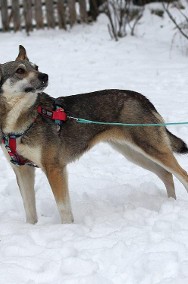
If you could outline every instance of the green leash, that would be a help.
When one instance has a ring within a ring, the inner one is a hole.
[[[105,122],[89,120],[81,118],[74,117],[70,116],[67,116],[70,118],[76,120],[76,122],[83,124],[92,124],[105,125],[120,126],[133,127],[137,127],[155,126],[163,126],[180,125],[188,125],[188,122],[178,122],[160,123],[128,123],[110,122]]]

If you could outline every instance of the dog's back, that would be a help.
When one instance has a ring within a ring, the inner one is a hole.
[[[94,121],[109,122],[116,122],[132,124],[143,123],[151,123],[156,124],[164,122],[154,106],[146,97],[136,92],[126,90],[126,91],[113,89],[115,90],[105,90],[89,93],[64,97],[56,98],[56,104],[62,106],[69,116],[78,117]],[[161,140],[166,139],[166,143],[169,144],[169,148],[172,147],[172,150],[178,153],[186,153],[188,150],[185,143],[170,132],[164,127],[129,127],[89,124],[87,125],[79,124],[70,119],[65,124],[63,127],[61,137],[62,141],[68,145],[66,146],[71,148],[70,153],[74,150],[78,153],[90,148],[96,142],[100,141],[100,135],[102,141],[126,140],[127,142],[135,144],[143,149],[147,148],[148,140],[150,145],[154,145],[153,148],[158,145]],[[75,139],[76,135],[80,139]],[[75,152],[72,156],[76,156]]]

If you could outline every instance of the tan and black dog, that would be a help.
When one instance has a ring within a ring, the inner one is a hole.
[[[48,85],[48,75],[38,71],[37,66],[29,62],[24,48],[20,45],[20,51],[17,60],[0,65],[0,128],[3,134],[3,142],[2,147],[8,160],[10,160],[11,147],[8,143],[10,137],[14,136],[16,141],[16,155],[29,161],[41,168],[47,176],[55,198],[61,218],[62,223],[69,223],[73,221],[68,189],[66,168],[67,164],[75,160],[97,143],[103,141],[108,143],[127,158],[138,165],[155,173],[163,182],[167,191],[168,197],[176,198],[172,174],[176,176],[188,191],[188,175],[180,166],[174,156],[173,151],[179,153],[188,153],[186,144],[163,127],[128,127],[104,125],[82,124],[71,118],[72,116],[92,120],[106,122],[137,123],[163,123],[163,119],[149,100],[141,94],[132,91],[116,90],[106,90],[59,98],[55,102],[62,107],[69,116],[66,121],[59,130],[53,120],[38,113],[37,108],[41,106],[50,111],[54,109],[54,99],[41,91]],[[34,168],[27,165],[18,166],[11,163],[15,172],[25,207],[27,222],[33,223],[37,222],[34,189]]]

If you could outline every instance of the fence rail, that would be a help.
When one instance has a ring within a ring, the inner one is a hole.
[[[0,31],[6,32],[11,30],[18,31],[24,28],[28,33],[34,29],[42,29],[45,27],[53,29],[57,27],[60,29],[65,29],[69,26],[72,27],[76,22],[85,23],[89,22],[88,13],[89,11],[94,5],[95,9],[94,13],[96,13],[96,7],[98,8],[98,4],[96,5],[96,0],[44,0],[0,0]]]

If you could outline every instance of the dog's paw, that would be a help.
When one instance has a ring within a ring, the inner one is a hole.
[[[61,223],[64,224],[69,224],[74,223],[74,219],[72,213],[70,214],[64,214],[64,215],[61,219]]]
[[[36,224],[38,221],[37,217],[35,218],[26,218],[26,222],[30,224]]]

